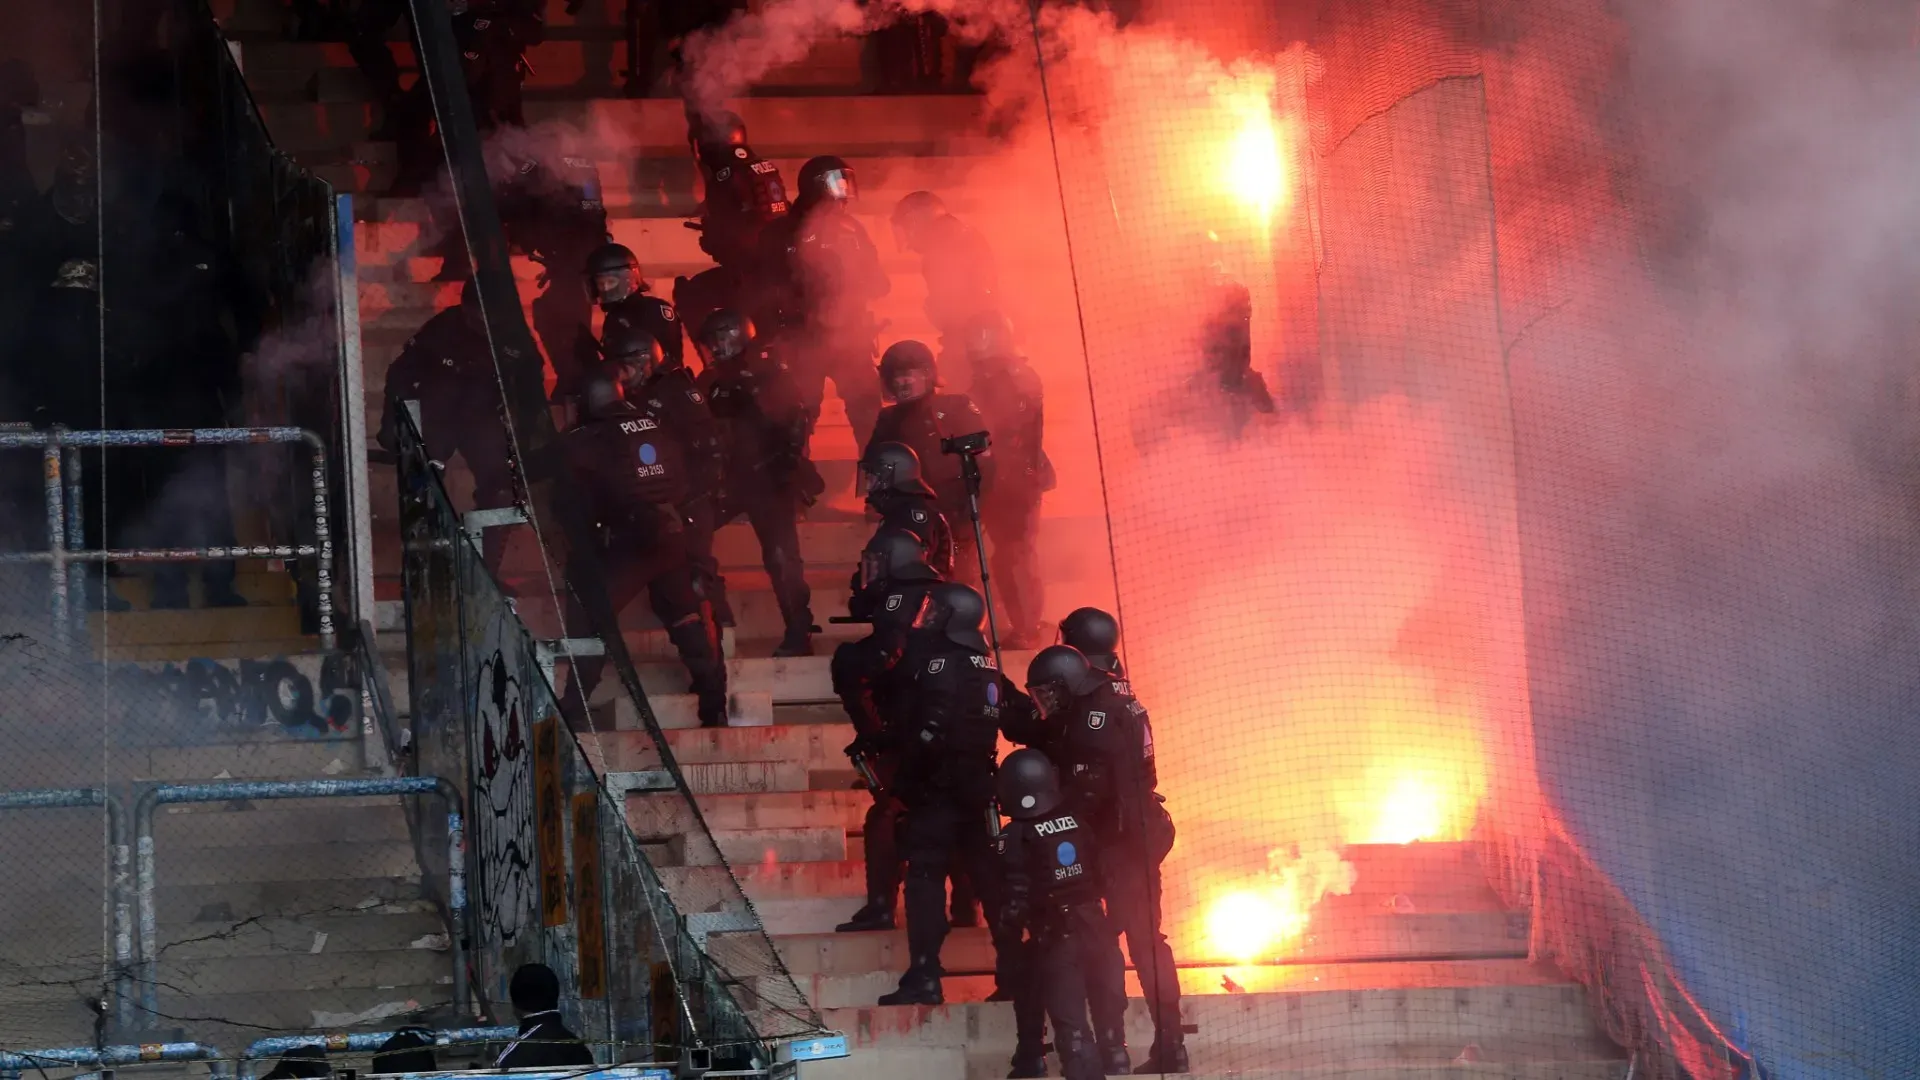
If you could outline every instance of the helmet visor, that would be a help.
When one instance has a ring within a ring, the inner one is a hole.
[[[1052,717],[1065,707],[1068,697],[1065,687],[1056,681],[1028,687],[1037,710],[1042,717]]]
[[[819,174],[815,181],[819,194],[824,197],[848,202],[856,197],[857,189],[853,171],[849,168],[827,170]]]

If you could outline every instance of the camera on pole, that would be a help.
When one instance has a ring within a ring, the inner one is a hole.
[[[968,508],[975,541],[975,552],[980,568],[981,592],[985,600],[990,641],[997,666],[1002,666],[995,608],[991,586],[980,511],[982,476],[978,458],[990,449],[990,434],[986,430],[972,433],[942,438],[940,445],[942,453],[959,456],[968,498]]]

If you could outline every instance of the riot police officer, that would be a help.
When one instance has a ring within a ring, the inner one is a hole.
[[[916,535],[926,548],[928,561],[942,578],[951,579],[953,575],[953,540],[950,527],[936,500],[935,493],[921,477],[919,457],[912,448],[902,443],[880,442],[871,446],[860,462],[860,469],[866,481],[867,507],[881,518],[878,529],[901,529]]]
[[[696,589],[721,627],[733,624],[713,548],[724,459],[720,432],[702,391],[682,362],[669,358],[662,345],[644,329],[621,322],[604,328],[602,348],[607,364],[617,365],[626,400],[655,418],[684,455],[684,493],[678,508],[684,521],[686,552],[694,564]]]
[[[902,874],[895,839],[901,805],[897,798],[897,758],[889,722],[901,716],[901,689],[895,674],[907,649],[907,636],[931,588],[942,580],[927,562],[925,549],[916,536],[903,530],[882,530],[871,539],[862,554],[859,588],[850,600],[849,609],[855,618],[869,620],[872,629],[865,638],[841,644],[834,652],[830,669],[833,687],[854,726],[856,738],[846,749],[849,756],[870,769],[879,783],[865,821],[867,900],[848,922],[836,926],[838,932],[891,929]]]
[[[1067,1079],[1105,1077],[1115,1063],[1123,1073],[1129,1066],[1123,1050],[1116,1061],[1103,1061],[1088,1023],[1090,1002],[1124,998],[1124,968],[1112,928],[1101,904],[1101,846],[1079,808],[1063,796],[1056,768],[1041,750],[1029,748],[1012,751],[1000,765],[997,785],[999,809],[1013,820],[995,843],[1003,882],[1000,925],[1029,933],[1029,992],[1053,1024],[1056,1047]],[[1038,1077],[1046,1075],[1038,1024],[1021,1032],[1009,1077]]]
[[[408,399],[420,402],[420,432],[431,459],[444,463],[459,453],[474,478],[473,507],[483,509],[515,505],[516,491],[509,438],[501,416],[501,398],[477,291],[470,280],[463,288],[459,304],[435,314],[410,338],[386,374],[386,404],[377,440],[389,453],[396,448],[397,412]],[[483,547],[485,564],[497,573],[505,548],[506,530],[490,529],[485,532]]]
[[[899,828],[900,849],[906,863],[905,907],[910,964],[895,991],[880,998],[879,1005],[940,1004],[943,1000],[940,952],[949,928],[945,885],[956,864],[965,870],[990,911],[999,910],[996,868],[992,865],[990,845],[999,820],[991,808],[1003,681],[982,630],[985,608],[979,593],[956,582],[932,586],[913,626],[903,666],[911,675],[899,721],[887,734],[899,757],[897,788],[904,808]]]
[[[859,445],[866,445],[881,407],[881,394],[873,363],[877,326],[869,305],[890,292],[891,284],[870,238],[850,209],[858,191],[852,169],[838,157],[824,156],[811,159],[802,168],[792,212],[763,230],[758,317],[764,326],[776,326],[796,343],[795,367],[817,409],[829,379],[844,404]]]
[[[1186,1072],[1187,1064],[1175,962],[1161,925],[1161,864],[1173,845],[1174,828],[1157,788],[1151,727],[1145,708],[1133,697],[1128,680],[1097,670],[1080,651],[1068,645],[1053,645],[1035,654],[1027,673],[1028,690],[1049,728],[1048,754],[1062,769],[1067,790],[1083,810],[1106,858],[1106,871],[1102,881],[1109,916],[1124,935],[1154,1022],[1155,1038],[1146,1062],[1136,1071],[1146,1073]],[[1104,1010],[1119,1013],[1110,1002]]]
[[[898,246],[921,257],[921,270],[926,286],[925,314],[941,335],[941,354],[946,355],[968,323],[977,317],[997,310],[999,281],[993,254],[981,233],[949,212],[941,199],[930,191],[915,191],[900,199],[890,220]]]
[[[676,278],[674,297],[694,327],[703,326],[713,312],[726,308],[747,311],[753,299],[745,294],[760,255],[762,230],[788,213],[788,195],[776,164],[757,155],[749,146],[746,126],[739,116],[730,112],[706,119],[689,114],[689,140],[703,180],[699,245],[717,265],[692,277]]]
[[[808,455],[808,411],[784,361],[754,339],[753,323],[737,311],[723,310],[708,318],[695,339],[706,361],[700,382],[722,434],[725,467],[717,521],[721,526],[744,513],[755,533],[783,621],[784,636],[772,655],[779,657],[812,655],[813,617],[798,531],[799,516],[825,489]]]
[[[939,507],[950,525],[954,549],[954,574],[961,580],[978,581],[978,559],[966,486],[959,457],[943,453],[941,445],[944,438],[988,430],[986,417],[966,395],[937,393],[938,374],[932,352],[921,342],[904,340],[889,346],[880,363],[881,380],[895,403],[881,411],[866,451],[886,442],[900,443],[913,450]],[[982,454],[983,497],[995,484],[993,453]]]
[[[982,495],[981,511],[985,532],[992,542],[992,565],[1010,627],[1002,643],[1008,648],[1027,648],[1037,644],[1045,589],[1035,558],[1042,495],[1056,485],[1053,467],[1043,448],[1043,392],[1040,377],[1014,346],[1011,323],[997,311],[987,311],[970,320],[961,331],[961,347],[972,369],[968,397],[978,406],[994,439],[995,484]]]
[[[689,672],[702,726],[726,726],[727,679],[717,628],[696,587],[680,506],[686,502],[689,489],[686,449],[672,434],[659,409],[649,402],[631,403],[616,371],[601,369],[588,377],[582,390],[584,421],[562,437],[563,445],[595,528],[602,580],[616,615],[643,590]],[[574,690],[561,696],[570,712],[583,709],[604,668],[604,657],[575,659]],[[582,626],[587,622],[578,600],[569,599],[569,625]],[[569,592],[572,597],[595,584],[576,580]]]
[[[1228,434],[1238,438],[1255,413],[1271,415],[1277,410],[1262,375],[1252,369],[1251,336],[1252,300],[1246,285],[1222,276],[1216,280],[1202,332],[1203,371],[1195,380],[1194,391],[1204,399],[1217,403]]]
[[[621,326],[645,331],[660,345],[667,363],[676,366],[683,365],[683,324],[674,305],[650,293],[639,261],[632,250],[621,244],[609,242],[598,246],[585,261],[592,296],[606,314],[601,335],[611,337]],[[590,341],[579,357],[582,370],[590,367],[595,353]]]
[[[469,0],[452,18],[465,85],[472,104],[476,128],[484,135],[502,126],[525,127],[521,91],[525,70],[524,51],[544,40],[545,8],[544,0]],[[396,140],[397,171],[390,195],[411,197],[430,185],[442,167],[435,129],[435,117],[427,80],[421,77],[404,93],[398,92],[398,71],[386,46],[385,35],[408,9],[408,4],[391,0],[370,0],[355,17],[348,46],[383,104],[385,132]]]
[[[1120,635],[1117,620],[1110,614],[1098,608],[1082,607],[1070,613],[1059,622],[1059,630],[1062,643],[1078,649],[1095,668],[1124,680],[1125,672],[1118,655]]]
[[[554,369],[559,386],[573,387],[591,358],[591,301],[579,269],[608,238],[607,220],[596,165],[589,159],[566,155],[550,166],[530,156],[509,154],[496,166],[503,177],[495,182],[499,213],[507,243],[543,267],[537,283],[542,290],[530,305],[533,325]]]

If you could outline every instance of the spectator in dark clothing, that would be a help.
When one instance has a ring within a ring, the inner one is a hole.
[[[423,1073],[437,1071],[437,1059],[433,1049],[434,1043],[432,1033],[423,1027],[409,1026],[398,1030],[375,1052],[369,1070],[371,1074]]]
[[[295,1047],[285,1052],[273,1070],[264,1075],[261,1080],[323,1080],[331,1075],[331,1070],[326,1060],[324,1049],[317,1045]]]
[[[592,1066],[595,1062],[589,1047],[566,1027],[559,1011],[560,987],[557,975],[543,963],[523,964],[512,976],[509,987],[509,997],[520,1024],[518,1036],[502,1053],[496,1063],[497,1068],[505,1069]]]

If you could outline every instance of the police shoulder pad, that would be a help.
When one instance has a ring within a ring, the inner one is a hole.
[[[702,403],[704,399],[698,391],[690,388],[686,392],[689,399],[696,404]]]
[[[715,172],[715,179],[718,181],[725,181],[729,179],[731,175],[731,167],[722,167]]]
[[[1101,730],[1106,724],[1108,715],[1103,711],[1094,710],[1088,713],[1086,723],[1089,730]]]
[[[670,322],[677,320],[677,314],[676,310],[672,304],[661,300],[660,305],[660,314],[663,319]]]
[[[937,674],[944,670],[946,662],[945,658],[941,657],[937,657],[930,660],[927,670],[929,674]]]

